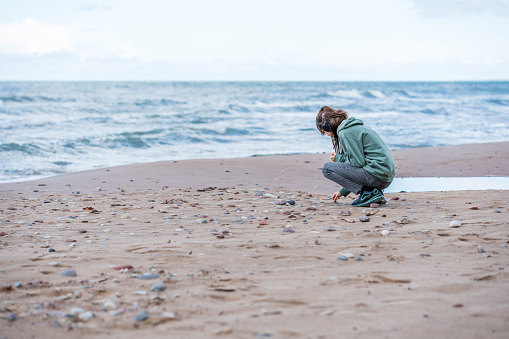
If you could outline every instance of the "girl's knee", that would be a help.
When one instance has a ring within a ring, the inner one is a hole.
[[[335,164],[331,162],[327,162],[329,163],[325,163],[322,168],[322,173],[325,177],[329,177],[331,175],[332,171],[331,164]]]

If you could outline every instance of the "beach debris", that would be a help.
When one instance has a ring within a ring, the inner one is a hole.
[[[213,335],[224,335],[231,334],[233,332],[232,328],[227,326],[224,326],[217,329],[212,332]]]
[[[395,223],[398,224],[402,225],[407,224],[409,224],[415,222],[411,220],[405,217],[399,220],[394,220]]]
[[[381,209],[369,208],[365,208],[367,209],[363,209],[362,211],[365,216],[368,216],[373,215],[379,212],[380,210]]]
[[[370,220],[371,219],[367,216],[363,216],[358,219],[362,222],[369,222]]]
[[[483,247],[479,245],[478,248],[478,253],[485,253],[485,251]]]
[[[161,292],[165,290],[166,289],[166,285],[165,284],[161,282],[158,282],[154,284],[149,288],[153,292]]]
[[[75,277],[77,276],[77,272],[73,269],[70,269],[66,270],[62,272],[61,271],[61,276],[71,277]]]
[[[454,220],[450,222],[449,225],[450,228],[456,228],[460,227],[462,223],[460,221]]]
[[[384,236],[386,236],[390,234],[390,231],[386,230],[382,230],[384,231],[381,231],[381,235]]]

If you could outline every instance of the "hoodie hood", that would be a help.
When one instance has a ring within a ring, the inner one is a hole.
[[[350,127],[360,125],[364,125],[363,121],[354,117],[349,117],[351,118],[345,119],[338,127],[337,132],[339,135],[339,132]]]

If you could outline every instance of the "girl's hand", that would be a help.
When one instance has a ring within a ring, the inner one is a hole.
[[[331,161],[335,162],[333,161],[335,161],[336,152],[333,152],[331,155]]]
[[[340,192],[338,191],[339,192],[335,192],[333,195],[332,200],[335,202],[340,199],[341,195],[342,196]]]

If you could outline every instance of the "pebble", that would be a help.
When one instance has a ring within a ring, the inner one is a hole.
[[[160,276],[157,274],[152,274],[146,273],[148,274],[144,274],[138,277],[138,279],[147,280],[156,279]]]
[[[57,266],[60,264],[57,262],[52,262],[47,265],[51,266]]]
[[[117,309],[117,308],[116,304],[112,301],[107,301],[103,304],[104,308],[109,309]]]
[[[19,281],[15,283],[14,286],[16,288],[20,288],[22,285],[23,284]]]
[[[55,252],[55,250],[51,248],[50,247],[49,252]]]
[[[150,288],[150,290],[153,292],[161,292],[165,290],[166,288],[165,284],[161,282],[160,282],[153,284]]]
[[[363,216],[358,219],[362,222],[369,222],[370,220],[371,219],[367,216]]]
[[[11,322],[16,321],[17,319],[17,318],[16,314],[15,314],[11,312],[9,314],[8,312],[6,319]]]
[[[482,246],[478,246],[478,253],[485,253],[485,251]]]
[[[469,209],[472,210],[479,210],[479,207],[475,206],[470,206]]]
[[[348,259],[348,257],[344,255],[340,255],[336,258],[343,261],[347,261]]]
[[[382,236],[385,236],[390,234],[390,231],[386,230],[384,230],[381,232]]]
[[[76,271],[73,269],[70,269],[66,270],[62,272],[61,273],[62,276],[71,277],[76,277],[77,275]]]
[[[7,233],[6,233],[2,231],[1,233],[0,231],[0,236],[7,236]]]
[[[145,296],[149,293],[148,292],[141,290],[136,291],[133,293],[136,295],[140,295]]]
[[[449,225],[450,228],[457,228],[461,226],[461,222],[456,220],[454,220],[450,222]]]
[[[502,213],[500,209],[499,211],[498,209],[493,212],[497,213]]]
[[[114,270],[132,269],[133,267],[132,265],[126,264],[127,265],[122,265],[114,267]]]
[[[328,231],[330,232],[331,231],[336,231],[336,228],[334,226],[330,226],[328,227],[323,230]]]
[[[269,225],[269,223],[267,221],[263,220],[259,222],[259,225]]]
[[[142,311],[137,315],[135,319],[139,322],[147,320],[149,317],[146,311],[144,310]]]
[[[288,232],[292,233],[296,231],[291,228],[286,227],[286,228],[283,229],[283,232]]]
[[[94,318],[94,313],[90,311],[86,311],[88,312],[84,312],[79,315],[79,319],[85,321],[89,320]]]

